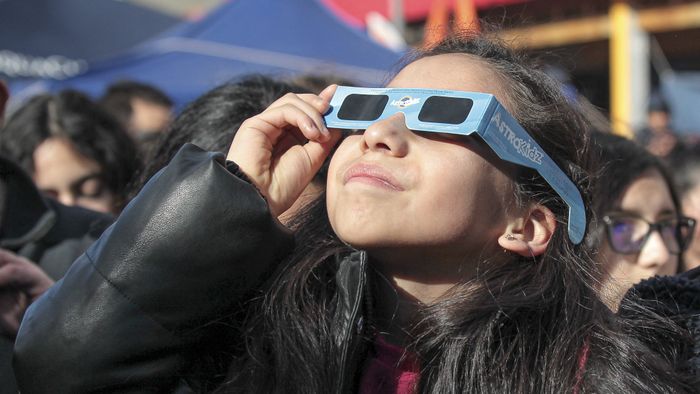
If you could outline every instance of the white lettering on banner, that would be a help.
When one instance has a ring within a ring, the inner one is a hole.
[[[10,77],[53,78],[54,79],[65,79],[84,72],[87,67],[87,63],[82,60],[73,60],[61,56],[35,57],[25,55],[6,50],[0,50],[0,74],[4,74]]]
[[[398,100],[393,100],[390,105],[395,106],[400,108],[404,108],[412,105],[417,104],[420,102],[420,98],[413,98],[409,96],[405,96]]]
[[[498,112],[494,115],[493,120],[497,126],[499,131],[516,150],[519,154],[533,162],[538,164],[542,164],[543,153],[538,148],[534,146],[528,141],[518,137],[515,133],[501,117],[500,112]]]

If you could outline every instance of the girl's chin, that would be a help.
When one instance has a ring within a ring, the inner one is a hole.
[[[374,250],[387,248],[388,245],[382,240],[373,239],[365,235],[367,234],[340,234],[336,233],[342,242],[350,246],[355,249],[367,251],[372,251]]]
[[[397,255],[406,251],[409,246],[404,242],[400,242],[396,240],[382,239],[371,239],[360,235],[356,237],[339,237],[344,243],[355,249],[365,251],[371,256]]]

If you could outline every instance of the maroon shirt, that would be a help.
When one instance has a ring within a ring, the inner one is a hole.
[[[360,394],[410,394],[415,393],[418,385],[419,373],[419,365],[415,356],[407,352],[401,347],[388,343],[381,335],[377,335],[373,345],[373,349],[370,353],[371,357],[366,361],[360,385]]]

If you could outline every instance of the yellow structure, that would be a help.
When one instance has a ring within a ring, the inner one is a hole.
[[[647,59],[633,59],[631,55],[633,43],[633,32],[636,27],[636,16],[630,5],[622,1],[618,1],[611,6],[610,13],[610,91],[610,116],[614,133],[628,137],[633,137],[632,122],[632,80],[631,75],[633,68],[633,63],[641,60],[648,61]]]
[[[537,24],[532,26],[511,28],[499,32],[499,36],[517,46],[534,50],[556,48],[583,44],[608,42],[610,86],[610,116],[615,133],[631,137],[633,128],[644,126],[650,82],[649,69],[649,35],[700,29],[700,1],[659,2],[657,6],[637,10],[624,0],[612,0],[607,14],[591,15],[569,20]]]

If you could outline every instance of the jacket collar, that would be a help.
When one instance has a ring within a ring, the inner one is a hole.
[[[363,251],[355,251],[340,261],[336,277],[336,283],[338,291],[335,319],[333,323],[333,330],[336,342],[340,350],[339,359],[339,368],[341,372],[335,392],[342,393],[356,392],[357,374],[361,369],[359,366],[365,352],[362,342],[362,338],[365,327],[365,313],[364,309],[367,280],[367,254]]]
[[[53,226],[56,220],[56,214],[49,206],[44,198],[36,188],[31,178],[17,165],[7,158],[0,156],[0,201],[2,205],[0,209],[0,247],[15,250],[28,243],[38,240],[47,234]]]

